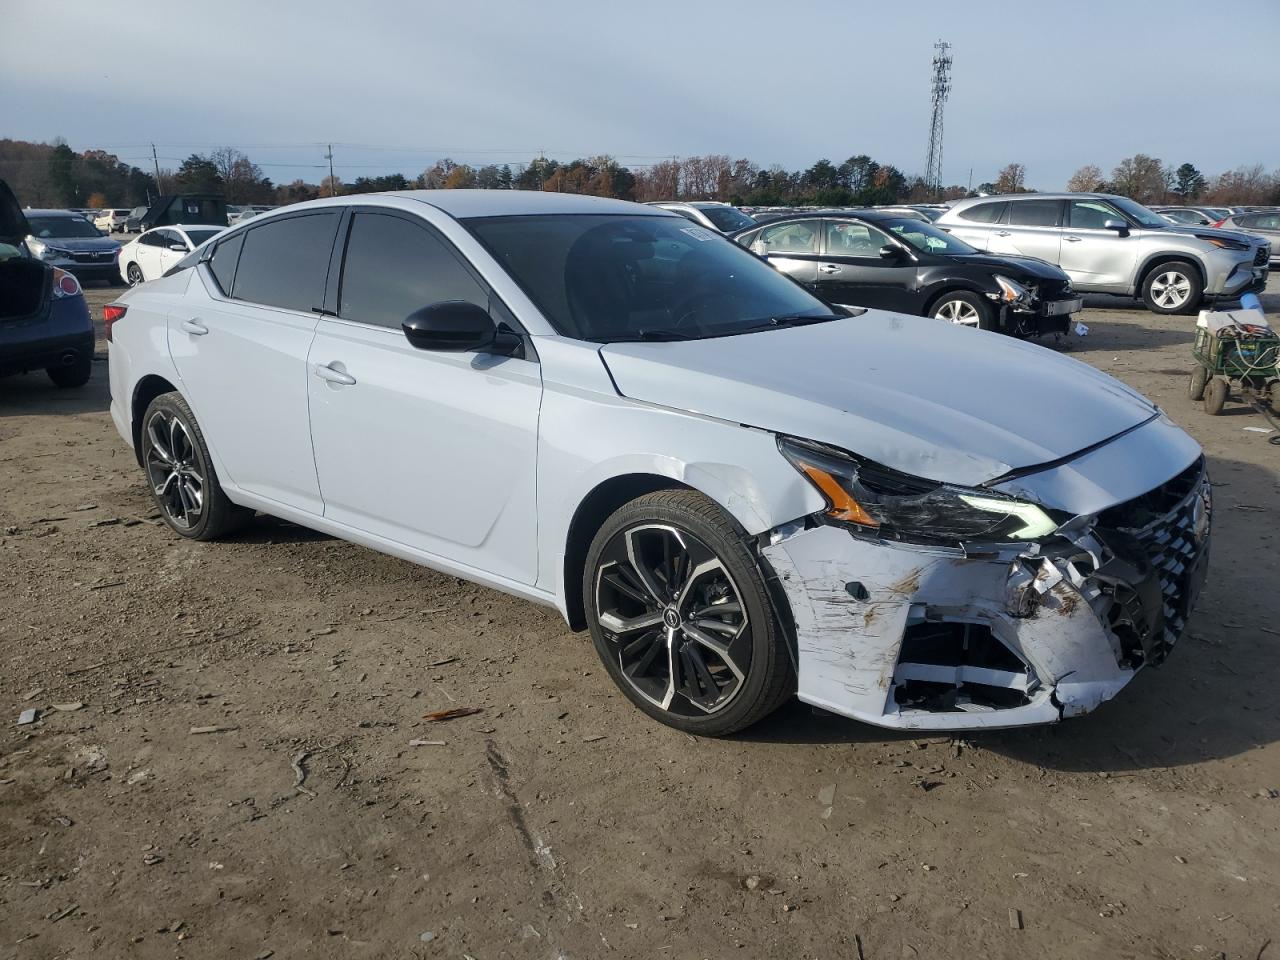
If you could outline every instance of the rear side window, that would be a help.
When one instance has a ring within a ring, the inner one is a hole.
[[[236,299],[305,312],[322,306],[329,263],[339,214],[335,212],[291,217],[262,224],[246,231],[231,293]]]
[[[764,228],[758,236],[767,246],[767,252],[773,254],[797,253],[808,254],[817,254],[817,247],[819,220],[785,223]]]
[[[488,308],[488,292],[464,266],[443,240],[427,227],[397,216],[357,212],[352,219],[339,296],[339,315],[346,319],[398,329],[409,315],[430,304],[448,300],[463,300]]]
[[[1039,226],[1056,226],[1060,225],[1061,207],[1061,201],[1055,200],[1025,200],[1012,202],[1008,222],[1012,225]]]
[[[209,264],[211,270],[223,294],[229,296],[231,292],[237,264],[244,240],[244,233],[242,232],[217,245]]]
[[[961,211],[958,215],[961,219],[981,223],[997,223],[1001,218],[1007,203],[1001,201],[977,204]]]

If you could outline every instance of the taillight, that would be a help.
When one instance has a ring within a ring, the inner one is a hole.
[[[53,275],[52,295],[55,300],[80,295],[82,291],[79,282],[73,274],[59,268],[54,268]]]
[[[127,306],[119,304],[109,304],[104,307],[103,312],[103,316],[105,336],[108,341],[112,341],[112,330],[114,323],[123,318],[127,310]]]
[[[1221,228],[1226,221],[1227,218],[1224,218],[1211,225],[1215,228]]]

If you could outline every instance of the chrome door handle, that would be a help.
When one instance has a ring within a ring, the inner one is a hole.
[[[1007,231],[999,231],[994,234],[999,237],[1006,237],[1011,235],[1011,232]]]
[[[841,272],[841,267],[833,264],[824,264],[818,267],[819,272],[826,274],[835,274]]]
[[[1076,236],[1066,236],[1062,239],[1067,242],[1080,242],[1083,238]]]
[[[183,331],[196,336],[202,336],[209,333],[209,328],[202,323],[198,319],[190,318],[181,321],[180,326]]]
[[[333,383],[345,385],[355,385],[357,381],[355,378],[344,372],[326,364],[318,364],[314,369],[315,375],[321,379]]]

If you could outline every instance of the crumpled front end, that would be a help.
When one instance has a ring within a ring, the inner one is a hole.
[[[839,714],[886,727],[939,730],[1030,725],[1086,713],[1117,694],[1143,666],[1159,663],[1178,640],[1204,579],[1208,556],[1211,495],[1203,458],[1170,480],[1134,499],[1070,521],[1040,544],[930,548],[859,537],[841,526],[800,522],[775,530],[762,551],[789,606],[796,635],[799,699]]]

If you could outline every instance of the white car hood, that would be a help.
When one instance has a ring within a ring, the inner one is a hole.
[[[831,322],[695,341],[606,343],[599,351],[620,393],[625,397],[838,446],[892,468],[927,479],[967,485],[983,484],[1013,470],[1050,463],[1098,444],[1152,418],[1158,411],[1149,401],[1110,376],[1046,348],[936,320],[870,310],[864,315]]]

